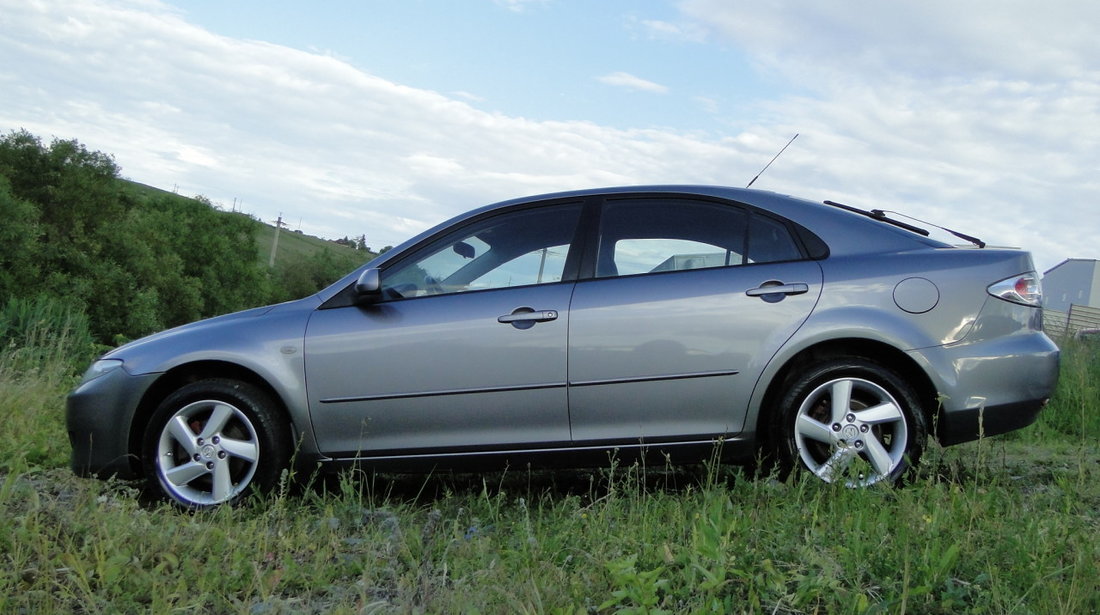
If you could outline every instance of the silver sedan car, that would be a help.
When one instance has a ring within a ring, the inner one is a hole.
[[[396,472],[536,465],[583,466],[653,454],[663,462],[697,462],[717,456],[734,462],[763,454],[785,471],[801,471],[856,487],[897,480],[916,464],[929,436],[948,446],[1032,424],[1056,385],[1060,352],[1041,329],[1040,286],[1028,252],[977,245],[961,248],[930,238],[927,230],[882,212],[743,189],[694,186],[650,186],[578,191],[511,200],[471,211],[413,238],[311,297],[184,325],[119,347],[95,361],[68,400],[67,419],[74,471],[80,475],[143,477],[180,506],[198,508],[238,501],[253,489],[271,489],[292,462],[311,471],[356,465]]]

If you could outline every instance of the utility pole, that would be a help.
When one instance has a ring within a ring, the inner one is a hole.
[[[549,249],[544,247],[542,250],[540,264],[537,277],[536,283],[541,285],[547,256]]]
[[[278,218],[275,222],[276,230],[275,228],[274,238],[269,260],[269,269],[274,267],[280,231],[283,224],[280,211]]]

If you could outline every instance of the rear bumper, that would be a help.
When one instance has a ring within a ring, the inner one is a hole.
[[[139,477],[140,471],[137,457],[131,454],[129,438],[134,415],[142,396],[159,374],[132,376],[123,369],[117,369],[96,379],[83,383],[68,396],[66,403],[66,422],[69,439],[72,447],[71,467],[76,476],[116,477],[129,479]]]
[[[1049,399],[1043,399],[983,408],[959,410],[947,413],[941,412],[935,430],[937,440],[944,446],[952,445],[975,440],[983,437],[996,435],[1023,428],[1035,422],[1041,410]]]
[[[914,354],[932,368],[928,372],[933,378],[939,397],[940,406],[936,416],[935,433],[942,445],[955,444],[1019,429],[1033,423],[1054,392],[1059,376],[1060,353],[1056,345],[1042,332],[1031,331],[975,342],[925,349]]]

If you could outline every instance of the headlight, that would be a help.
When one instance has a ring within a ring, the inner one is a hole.
[[[119,359],[101,359],[94,362],[85,372],[82,379],[82,384],[95,379],[123,366],[123,361]]]

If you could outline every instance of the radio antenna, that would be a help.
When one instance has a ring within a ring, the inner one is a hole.
[[[797,132],[783,147],[761,170],[747,185],[746,188],[750,188],[753,184],[763,173],[789,146],[799,135]]]

